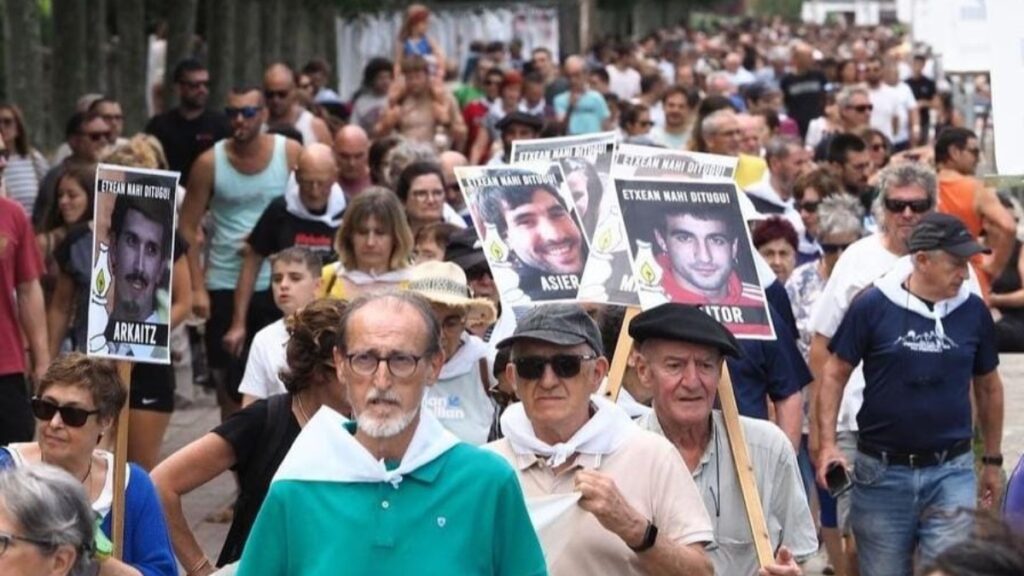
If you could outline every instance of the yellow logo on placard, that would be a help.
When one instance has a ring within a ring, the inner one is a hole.
[[[505,258],[505,253],[504,249],[499,242],[491,242],[489,248],[490,254],[493,260],[497,262],[502,262]]]
[[[645,284],[652,285],[654,284],[657,278],[657,275],[651,264],[645,262],[640,268],[640,273],[641,277]]]
[[[96,275],[95,288],[95,292],[101,295],[105,293],[107,282],[106,274],[104,270],[100,270]]]
[[[608,252],[614,244],[614,233],[612,227],[607,227],[598,236],[596,240],[596,247],[599,252]]]

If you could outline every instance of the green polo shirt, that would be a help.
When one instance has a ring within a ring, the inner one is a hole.
[[[500,456],[461,442],[429,463],[404,476],[397,488],[388,483],[353,483],[280,480],[273,483],[251,531],[239,568],[238,575],[454,575],[488,575],[531,576],[547,574],[543,553],[525,506],[514,470]]]

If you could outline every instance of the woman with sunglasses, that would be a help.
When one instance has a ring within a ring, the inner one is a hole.
[[[40,184],[48,171],[50,166],[40,151],[31,146],[30,138],[20,109],[13,104],[3,103],[0,107],[0,132],[8,152],[7,165],[4,171],[4,186],[9,197],[22,205],[27,214],[31,215]]]
[[[272,477],[300,431],[324,404],[345,416],[351,412],[345,398],[344,387],[338,380],[333,364],[333,350],[345,305],[337,300],[318,300],[286,320],[289,336],[286,352],[288,368],[280,374],[288,393],[259,400],[233,415],[221,425],[170,456],[154,470],[153,477],[167,514],[175,551],[188,576],[207,576],[216,570],[201,548],[183,513],[182,497],[229,470],[237,472],[241,491],[236,504],[232,524],[217,562],[219,567],[239,560],[250,530],[269,488]]]
[[[94,518],[82,486],[66,472],[55,467],[40,465],[11,469],[0,472],[0,546],[0,574],[62,576],[83,576],[93,573]]]
[[[68,473],[81,484],[98,519],[100,530],[107,539],[111,539],[114,465],[114,454],[98,449],[99,441],[111,431],[114,421],[127,399],[114,365],[110,362],[91,358],[79,353],[71,353],[53,362],[40,382],[30,406],[37,421],[36,442],[10,445],[0,449],[0,468],[20,467],[43,463],[59,467]],[[101,575],[141,574],[147,576],[177,576],[177,571],[163,514],[152,482],[144,470],[136,464],[129,464],[126,471],[123,560],[98,557]]]
[[[841,192],[840,184],[827,170],[821,168],[802,174],[793,182],[792,193],[794,200],[794,208],[799,213],[804,226],[804,233],[800,236],[797,257],[797,266],[816,260],[820,257],[821,251],[818,244],[819,226],[818,209],[823,199]]]
[[[813,331],[810,325],[812,311],[828,280],[839,257],[848,246],[860,238],[863,233],[863,210],[859,201],[854,197],[844,194],[833,194],[820,201],[816,208],[815,227],[822,255],[818,260],[805,263],[794,270],[785,285],[796,321],[799,334],[797,344],[805,361],[809,362],[809,351]],[[842,569],[844,561],[843,546],[838,528],[836,502],[828,492],[813,482],[813,464],[810,460],[808,448],[808,424],[805,420],[799,457],[802,475],[809,491],[812,483],[817,490],[822,536],[828,555],[828,564],[833,567],[840,567],[838,574],[846,574]],[[804,415],[808,414],[808,408],[813,399],[808,394],[804,399]]]

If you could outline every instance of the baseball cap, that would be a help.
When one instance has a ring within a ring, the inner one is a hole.
[[[942,250],[955,256],[967,258],[980,253],[991,254],[991,249],[981,246],[973,237],[959,218],[948,214],[933,212],[922,217],[918,224],[912,231],[908,241],[908,249],[911,253],[930,250]]]
[[[497,348],[504,348],[522,340],[537,340],[563,346],[570,346],[586,343],[600,356],[604,353],[600,332],[596,323],[579,304],[569,303],[558,303],[537,306],[531,309],[521,318],[517,320],[517,326],[512,336],[507,337],[497,344]]]

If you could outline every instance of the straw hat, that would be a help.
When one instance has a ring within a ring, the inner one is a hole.
[[[496,320],[496,309],[488,299],[469,297],[470,292],[465,272],[457,265],[451,262],[428,261],[414,267],[409,271],[408,289],[417,293],[432,302],[466,309],[469,317],[476,322],[490,324]]]

